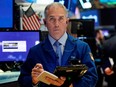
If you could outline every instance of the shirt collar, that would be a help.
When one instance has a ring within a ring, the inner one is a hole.
[[[64,46],[66,42],[67,38],[68,37],[66,31],[64,34],[58,41]],[[50,41],[51,44],[53,45],[54,44],[56,40],[54,39],[49,35],[48,36],[48,37]]]

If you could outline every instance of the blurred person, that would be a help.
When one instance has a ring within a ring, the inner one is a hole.
[[[95,33],[96,45],[101,48],[101,46],[103,43],[105,39],[104,40],[104,36],[103,33],[101,29],[97,29],[99,30],[95,30]]]
[[[100,58],[100,60],[103,55],[103,43],[105,40],[105,36],[104,38],[103,31],[101,29],[97,29],[96,31],[95,29],[95,35],[96,47],[97,47],[96,50],[96,56],[95,54],[96,58]]]
[[[104,38],[104,37],[103,33],[101,29],[97,29],[96,31],[95,29],[95,33],[96,47],[96,53],[95,57],[97,69],[98,75],[98,81],[96,85],[96,87],[102,87],[103,85],[104,74],[102,69],[102,65],[103,51],[103,43],[105,39]]]
[[[27,59],[21,67],[21,72],[18,80],[21,87],[95,87],[98,77],[97,78],[97,73],[95,63],[93,58],[91,52],[90,48],[88,44],[84,42],[79,40],[80,39],[75,38],[67,33],[66,30],[68,24],[67,11],[65,7],[61,4],[57,2],[56,2],[49,4],[45,9],[44,14],[45,12],[45,17],[44,21],[45,25],[47,28],[49,33],[46,39],[30,49],[28,54]],[[85,64],[88,68],[87,72],[84,74],[82,78],[77,81],[73,81],[70,85],[67,81],[67,83],[64,82],[68,79],[65,78],[67,77],[61,76],[56,80],[54,80],[50,78],[45,78],[45,79],[52,84],[49,85],[45,84],[39,81],[37,78],[41,73],[45,70],[51,73],[53,73],[57,65],[58,66],[66,66],[70,65],[69,61],[71,60],[71,56],[75,57],[75,58],[80,60],[82,64]],[[61,61],[58,62],[58,58],[56,54],[56,49],[54,45],[54,41],[55,43],[57,40],[60,44],[62,50],[62,54]],[[66,85],[69,84],[68,86]]]
[[[116,80],[116,33],[115,35],[105,41],[104,40],[103,47],[104,58],[103,61],[103,69],[105,74],[106,80],[108,83],[108,87],[116,87],[116,82],[115,84]]]

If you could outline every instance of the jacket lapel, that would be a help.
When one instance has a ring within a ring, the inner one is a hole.
[[[51,44],[48,38],[46,38],[46,39],[43,43],[43,49],[46,51],[44,52],[50,54],[51,57],[50,60],[52,60],[52,57],[54,59],[56,55],[56,53],[55,53]],[[48,60],[49,60],[50,59],[48,59]]]
[[[65,65],[67,62],[68,64],[68,61],[71,56],[72,52],[73,52],[75,47],[75,43],[74,42],[75,38],[71,37],[73,36],[68,35],[68,40],[67,38],[66,44],[64,50],[64,52],[62,58],[62,63],[60,64]]]

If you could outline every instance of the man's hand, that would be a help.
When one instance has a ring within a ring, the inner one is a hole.
[[[108,67],[104,70],[106,75],[110,75],[114,73],[114,71],[110,68]]]
[[[46,80],[50,82],[52,85],[59,86],[63,85],[64,81],[65,83],[66,77],[61,77],[56,80],[54,80],[48,77],[46,77]]]
[[[37,63],[32,70],[31,74],[32,78],[32,82],[35,86],[39,81],[37,77],[44,71],[42,64],[38,63]],[[66,79],[66,77],[62,77],[62,76],[56,80],[54,80],[48,77],[46,77],[46,81],[47,79],[49,83],[50,82],[52,85],[59,86],[63,85]],[[72,84],[68,87],[73,87]]]
[[[72,84],[68,87],[73,87],[73,84]]]
[[[39,82],[37,78],[40,74],[41,73],[44,71],[42,64],[38,63],[37,63],[32,70],[31,74],[32,78],[32,83],[35,85]]]

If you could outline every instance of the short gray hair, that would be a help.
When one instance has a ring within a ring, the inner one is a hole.
[[[52,6],[58,6],[63,8],[66,13],[66,17],[68,13],[66,7],[60,3],[58,2],[54,2],[46,6],[44,12],[44,16],[47,17],[47,10]]]

